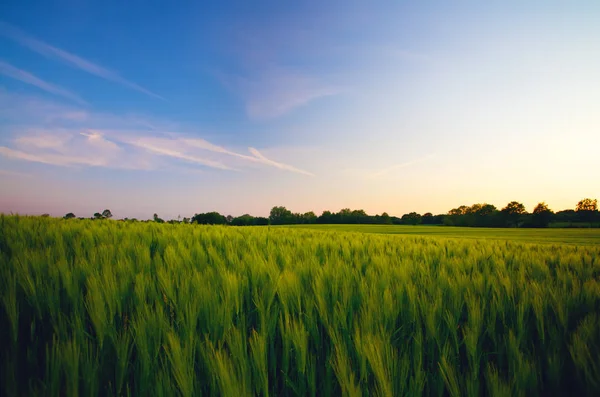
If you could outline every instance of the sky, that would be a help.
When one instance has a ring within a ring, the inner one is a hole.
[[[0,212],[61,216],[68,212],[87,217],[108,207],[115,217],[151,218],[154,212],[166,220],[211,211],[237,216],[247,213],[265,217],[273,206],[283,205],[294,212],[352,209],[364,209],[368,214],[442,213],[464,204],[489,203],[501,208],[514,199],[523,203],[529,211],[542,200],[555,210],[572,208],[584,197],[600,198],[600,3],[596,1],[398,1],[210,2],[84,1],[6,1],[0,2]]]

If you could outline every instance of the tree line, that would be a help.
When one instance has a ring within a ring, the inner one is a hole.
[[[190,218],[185,217],[167,221],[166,223],[184,223],[215,225],[252,226],[305,224],[383,224],[406,225],[436,225],[478,227],[535,227],[540,228],[552,226],[559,227],[600,227],[600,216],[597,199],[585,198],[578,202],[575,209],[568,209],[555,212],[549,208],[545,202],[539,202],[530,214],[521,202],[512,201],[500,210],[491,204],[485,203],[474,204],[469,206],[463,205],[452,209],[445,214],[434,215],[430,212],[423,214],[412,212],[405,214],[400,217],[391,216],[385,212],[380,215],[369,215],[363,210],[353,210],[346,208],[338,212],[324,211],[319,217],[312,211],[304,213],[294,213],[283,206],[276,206],[272,208],[268,217],[257,217],[247,214],[236,217],[223,215],[217,212],[199,213]],[[111,211],[107,209],[102,212],[95,213],[91,219],[108,219],[112,217]],[[155,213],[151,221],[159,223],[166,222]],[[68,219],[77,217],[72,213],[68,213],[64,218]],[[126,218],[122,221],[138,221]]]

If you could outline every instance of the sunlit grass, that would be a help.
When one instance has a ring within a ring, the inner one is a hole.
[[[532,244],[513,241],[327,232],[303,229],[219,227],[2,216],[0,220],[0,394],[59,396],[82,395],[351,395],[470,395],[599,395],[600,389],[600,245],[574,245]]]

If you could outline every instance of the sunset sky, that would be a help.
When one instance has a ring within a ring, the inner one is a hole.
[[[83,1],[35,2],[8,0],[0,3],[0,212],[62,216],[68,212],[87,217],[108,207],[116,217],[150,218],[154,212],[166,219],[211,211],[234,215],[267,215],[272,206],[283,205],[294,212],[337,210],[346,207],[399,216],[410,211],[443,213],[462,204],[488,202],[500,208],[512,200],[522,201],[530,212],[538,201],[546,201],[553,210],[572,208],[584,197],[600,198],[600,1],[427,1],[401,2],[330,1],[208,2],[93,2]]]

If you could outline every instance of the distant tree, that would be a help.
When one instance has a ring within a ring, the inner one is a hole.
[[[501,212],[505,221],[506,225],[511,226],[515,226],[515,227],[519,225],[519,221],[522,215],[526,214],[526,210],[524,205],[516,201],[513,201],[509,203],[508,202],[507,206],[502,209]]]
[[[541,202],[537,204],[532,213],[532,226],[537,227],[547,227],[551,220],[553,213],[545,202]]]
[[[484,227],[488,227],[496,225],[496,215],[498,211],[495,206],[487,203],[481,204],[475,204],[471,206],[468,212],[467,217],[467,226]]]
[[[316,214],[312,211],[311,211],[304,213],[302,216],[303,223],[310,224],[312,224],[316,223],[317,219],[317,218]]]
[[[578,202],[576,209],[577,214],[580,220],[584,222],[592,222],[597,216],[598,210],[597,199],[586,198]]]
[[[244,214],[244,215],[237,217],[236,217],[231,221],[231,225],[236,226],[253,226],[255,218],[252,216],[248,214]]]
[[[44,214],[42,214],[41,217],[48,218],[46,217],[50,217],[50,215],[46,213]]]
[[[346,221],[349,223],[358,224],[369,223],[369,217],[366,212],[362,209],[358,210],[353,210],[350,215],[350,218]]]
[[[270,223],[274,225],[288,224],[292,223],[293,218],[293,214],[286,207],[280,206],[276,206],[271,209],[269,217]]]
[[[102,213],[102,217],[105,218],[109,219],[110,218],[113,216],[110,210],[109,209],[105,209]]]
[[[232,220],[234,219],[232,215],[227,215],[226,218],[227,223],[230,224],[231,224]]]
[[[154,222],[159,223],[164,223],[164,220],[159,217],[157,213],[155,213],[154,212],[153,217]]]
[[[96,219],[101,219],[103,218],[102,214],[98,213],[100,212],[95,212],[97,213],[94,213],[93,218]]]
[[[76,217],[74,213],[70,212],[71,213],[67,213],[64,217],[64,219],[71,219]]]
[[[483,216],[488,216],[493,214],[498,211],[497,210],[497,209],[494,205],[485,203],[483,204],[482,204],[477,212],[478,215]]]
[[[412,213],[405,214],[401,217],[403,224],[416,225],[420,223],[421,223],[421,215],[415,212],[410,212]]]
[[[434,218],[432,213],[430,212],[426,212],[428,213],[423,214],[421,219],[421,223],[424,224],[433,224],[433,220]]]
[[[577,212],[584,211],[596,211],[598,210],[597,199],[594,199],[586,198],[578,202],[576,209]]]
[[[572,224],[570,223],[578,221],[579,215],[576,211],[572,209],[567,209],[569,210],[564,210],[556,212],[553,218],[554,221],[560,223],[567,223]]]
[[[191,218],[192,223],[211,225],[223,225],[228,223],[226,217],[217,212],[212,211],[214,212],[196,214]]]
[[[450,226],[467,226],[467,220],[465,216],[469,213],[470,209],[467,205],[462,205],[458,207],[453,209],[448,212],[448,216],[444,219],[444,224]]]
[[[453,209],[449,211],[449,215],[464,215],[468,213],[469,211],[469,207],[465,205],[462,205],[457,208]]]
[[[190,222],[190,218],[184,217],[183,219],[183,223],[185,224],[189,224]]]
[[[264,226],[269,225],[270,220],[269,218],[261,217],[255,217],[253,220],[253,225],[256,226]]]
[[[325,224],[332,223],[333,217],[333,215],[331,211],[323,211],[321,215],[317,219],[317,223],[321,224]]]
[[[383,212],[380,217],[381,223],[386,224],[391,224],[392,222],[391,218],[387,212]]]

